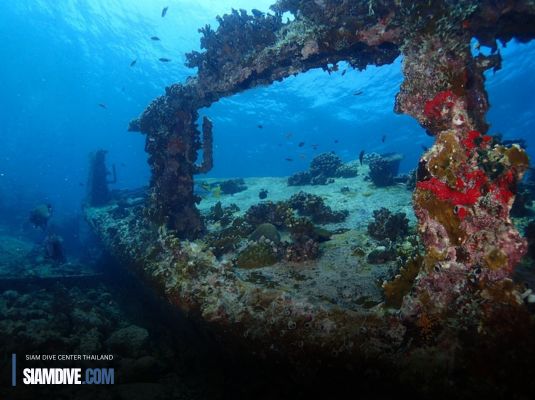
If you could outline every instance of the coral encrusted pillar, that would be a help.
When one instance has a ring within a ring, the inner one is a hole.
[[[203,224],[199,212],[196,207],[197,198],[194,193],[194,185],[193,174],[197,172],[198,168],[195,163],[200,146],[198,130],[196,126],[197,112],[179,111],[172,125],[161,125],[158,130],[147,134],[146,145],[146,150],[149,154],[149,162],[152,172],[150,197],[147,209],[149,218],[155,223],[165,225],[176,232],[179,237],[186,238],[196,238],[203,230]]]
[[[509,213],[515,196],[516,186],[528,166],[528,159],[524,150],[516,146],[504,147],[487,134],[488,126],[485,121],[488,101],[484,85],[484,71],[497,65],[499,56],[473,57],[470,48],[470,37],[461,28],[442,33],[414,35],[404,46],[404,81],[396,100],[396,112],[413,115],[435,140],[435,145],[423,155],[419,163],[417,175],[418,183],[412,200],[419,224],[419,231],[426,248],[426,256],[416,285],[418,290],[427,292],[436,308],[450,308],[459,294],[466,290],[468,285],[483,287],[511,276],[513,268],[526,251],[526,243],[511,223]]]

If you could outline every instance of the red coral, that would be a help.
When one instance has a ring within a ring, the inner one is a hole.
[[[485,145],[485,146],[491,142],[492,138],[487,135],[482,136],[481,133],[475,130],[467,132],[466,138],[462,140],[462,144],[467,148],[469,152],[477,147]]]
[[[465,179],[472,183],[480,188],[486,183],[487,179],[485,174],[484,171],[480,170],[474,170],[476,171],[466,173],[465,175]]]
[[[459,207],[457,210],[457,216],[460,218],[458,219],[464,220],[469,214],[469,212],[463,207]]]
[[[475,141],[481,137],[481,133],[475,130],[472,130],[467,133],[467,137],[466,138],[462,140],[462,143],[467,149],[472,150],[479,145]]]
[[[491,188],[491,191],[495,193],[496,199],[505,205],[509,204],[510,199],[514,196],[514,187],[516,180],[514,174],[512,170],[509,170],[503,174]]]
[[[463,192],[452,189],[446,184],[433,176],[430,180],[417,183],[417,187],[421,189],[431,191],[438,199],[449,202],[454,205],[472,205],[476,203],[479,198],[480,194],[479,188],[473,188]]]
[[[470,206],[476,204],[481,195],[481,189],[487,182],[486,175],[481,171],[474,171],[465,175],[465,179],[459,178],[457,180],[456,189],[451,188],[445,183],[434,177],[426,181],[418,182],[417,187],[421,189],[430,191],[440,200],[446,201],[455,206]]]
[[[456,101],[457,97],[452,91],[448,90],[439,92],[433,99],[426,102],[424,106],[424,114],[430,119],[438,119],[442,117],[442,114],[445,108],[447,109],[451,109]]]

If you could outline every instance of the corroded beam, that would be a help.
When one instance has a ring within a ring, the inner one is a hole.
[[[346,60],[355,68],[362,69],[369,65],[381,65],[392,62],[399,54],[400,27],[393,23],[391,30],[386,27],[392,16],[385,14],[385,19],[378,22],[375,17],[360,19],[361,28],[357,33],[351,28],[338,29],[300,16],[288,23],[282,23],[282,9],[279,5],[274,16],[255,12],[251,16],[243,11],[236,11],[219,19],[220,26],[215,32],[208,26],[200,30],[203,35],[201,43],[205,51],[201,53],[193,52],[187,55],[189,66],[198,68],[198,77],[190,78],[185,84],[174,84],[166,89],[166,94],[154,100],[137,120],[131,121],[130,130],[141,131],[147,135],[146,147],[152,172],[151,187],[151,199],[148,206],[148,213],[157,224],[165,224],[176,231],[182,237],[194,237],[202,231],[202,223],[195,210],[195,200],[192,175],[198,169],[193,166],[199,146],[199,132],[194,126],[198,108],[205,107],[222,98],[256,86],[269,84],[295,74],[315,68],[331,69],[340,61]],[[324,23],[328,21],[329,15],[325,15]],[[356,13],[352,6],[348,12]]]

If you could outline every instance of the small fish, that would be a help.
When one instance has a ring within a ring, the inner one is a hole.
[[[294,133],[289,132],[285,134],[285,138],[288,139],[292,138],[293,134]]]
[[[104,109],[107,109],[107,106],[105,104],[101,103],[99,103],[98,106]]]
[[[162,18],[166,16],[168,10],[168,6],[167,6],[163,8],[161,14],[161,16]]]
[[[299,157],[301,160],[305,160],[306,158],[306,154],[302,153],[301,154],[300,152]]]
[[[427,146],[423,145],[421,145],[422,150],[425,152],[427,152],[429,148]]]
[[[359,96],[363,94],[363,91],[361,90],[357,90],[359,91],[356,91],[352,94],[355,96]]]
[[[365,152],[366,151],[362,150],[359,155],[359,159],[361,167],[363,163],[364,154],[365,156]]]
[[[166,63],[171,61],[171,59],[165,58],[159,58],[160,63],[161,62],[165,62]]]
[[[263,125],[259,124],[258,123],[257,128],[262,129],[263,129]]]
[[[291,162],[294,160],[291,158],[285,158],[286,161]]]
[[[305,142],[299,142],[298,147],[303,147],[305,144]]]
[[[341,76],[344,76],[346,74],[347,70],[345,69],[344,69],[341,74]]]
[[[317,144],[312,144],[311,146],[313,150],[317,150],[319,145]]]
[[[384,143],[385,143],[387,136],[385,135],[383,135],[381,140],[383,144]]]
[[[216,187],[212,189],[212,195],[217,198],[221,197],[221,192],[222,194],[221,188],[218,184]]]
[[[335,138],[334,143],[339,143],[339,141],[340,140],[336,139]]]
[[[85,184],[81,182],[79,182],[79,186],[81,187],[85,186]]]
[[[154,41],[160,41],[160,38],[156,36],[152,36],[150,39]]]
[[[201,188],[208,191],[209,190],[211,189],[211,185],[209,183],[205,182],[204,182],[200,184]]]
[[[135,59],[131,61],[130,66],[131,67],[132,67],[137,63],[137,59]]]

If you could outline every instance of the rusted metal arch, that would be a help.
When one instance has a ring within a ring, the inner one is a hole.
[[[422,159],[419,170],[420,183],[415,193],[415,207],[421,233],[428,252],[425,269],[435,266],[462,266],[463,274],[482,265],[487,267],[489,281],[500,280],[511,273],[512,268],[525,252],[525,243],[509,221],[509,212],[514,196],[514,188],[527,166],[527,159],[522,150],[482,148],[501,168],[512,171],[509,177],[487,175],[473,150],[475,140],[487,140],[485,114],[489,106],[484,85],[484,71],[490,68],[499,68],[501,59],[498,53],[488,57],[471,55],[470,40],[475,37],[483,44],[495,48],[497,40],[519,39],[528,40],[535,37],[535,2],[526,0],[501,2],[487,1],[446,1],[416,2],[390,1],[281,0],[272,7],[274,16],[254,11],[251,16],[241,9],[219,19],[219,27],[215,32],[208,26],[201,29],[203,53],[193,52],[187,55],[189,66],[198,68],[197,76],[166,88],[166,93],[152,102],[137,120],[132,121],[130,128],[147,134],[146,147],[152,172],[150,197],[146,212],[157,225],[164,224],[182,238],[195,238],[204,231],[196,205],[197,199],[193,192],[193,174],[209,169],[196,166],[197,152],[202,146],[196,124],[199,110],[222,98],[260,85],[264,85],[313,68],[334,69],[337,62],[344,60],[355,68],[391,63],[400,53],[404,55],[404,81],[396,100],[396,112],[412,115],[438,140]],[[205,119],[205,145],[211,143],[211,127]],[[449,152],[467,153],[461,158],[446,162]],[[294,13],[294,21],[282,23],[282,15],[286,11]],[[487,234],[477,242],[470,240],[481,229]],[[453,182],[447,172],[464,177],[462,182]],[[492,246],[501,248],[497,253]]]

